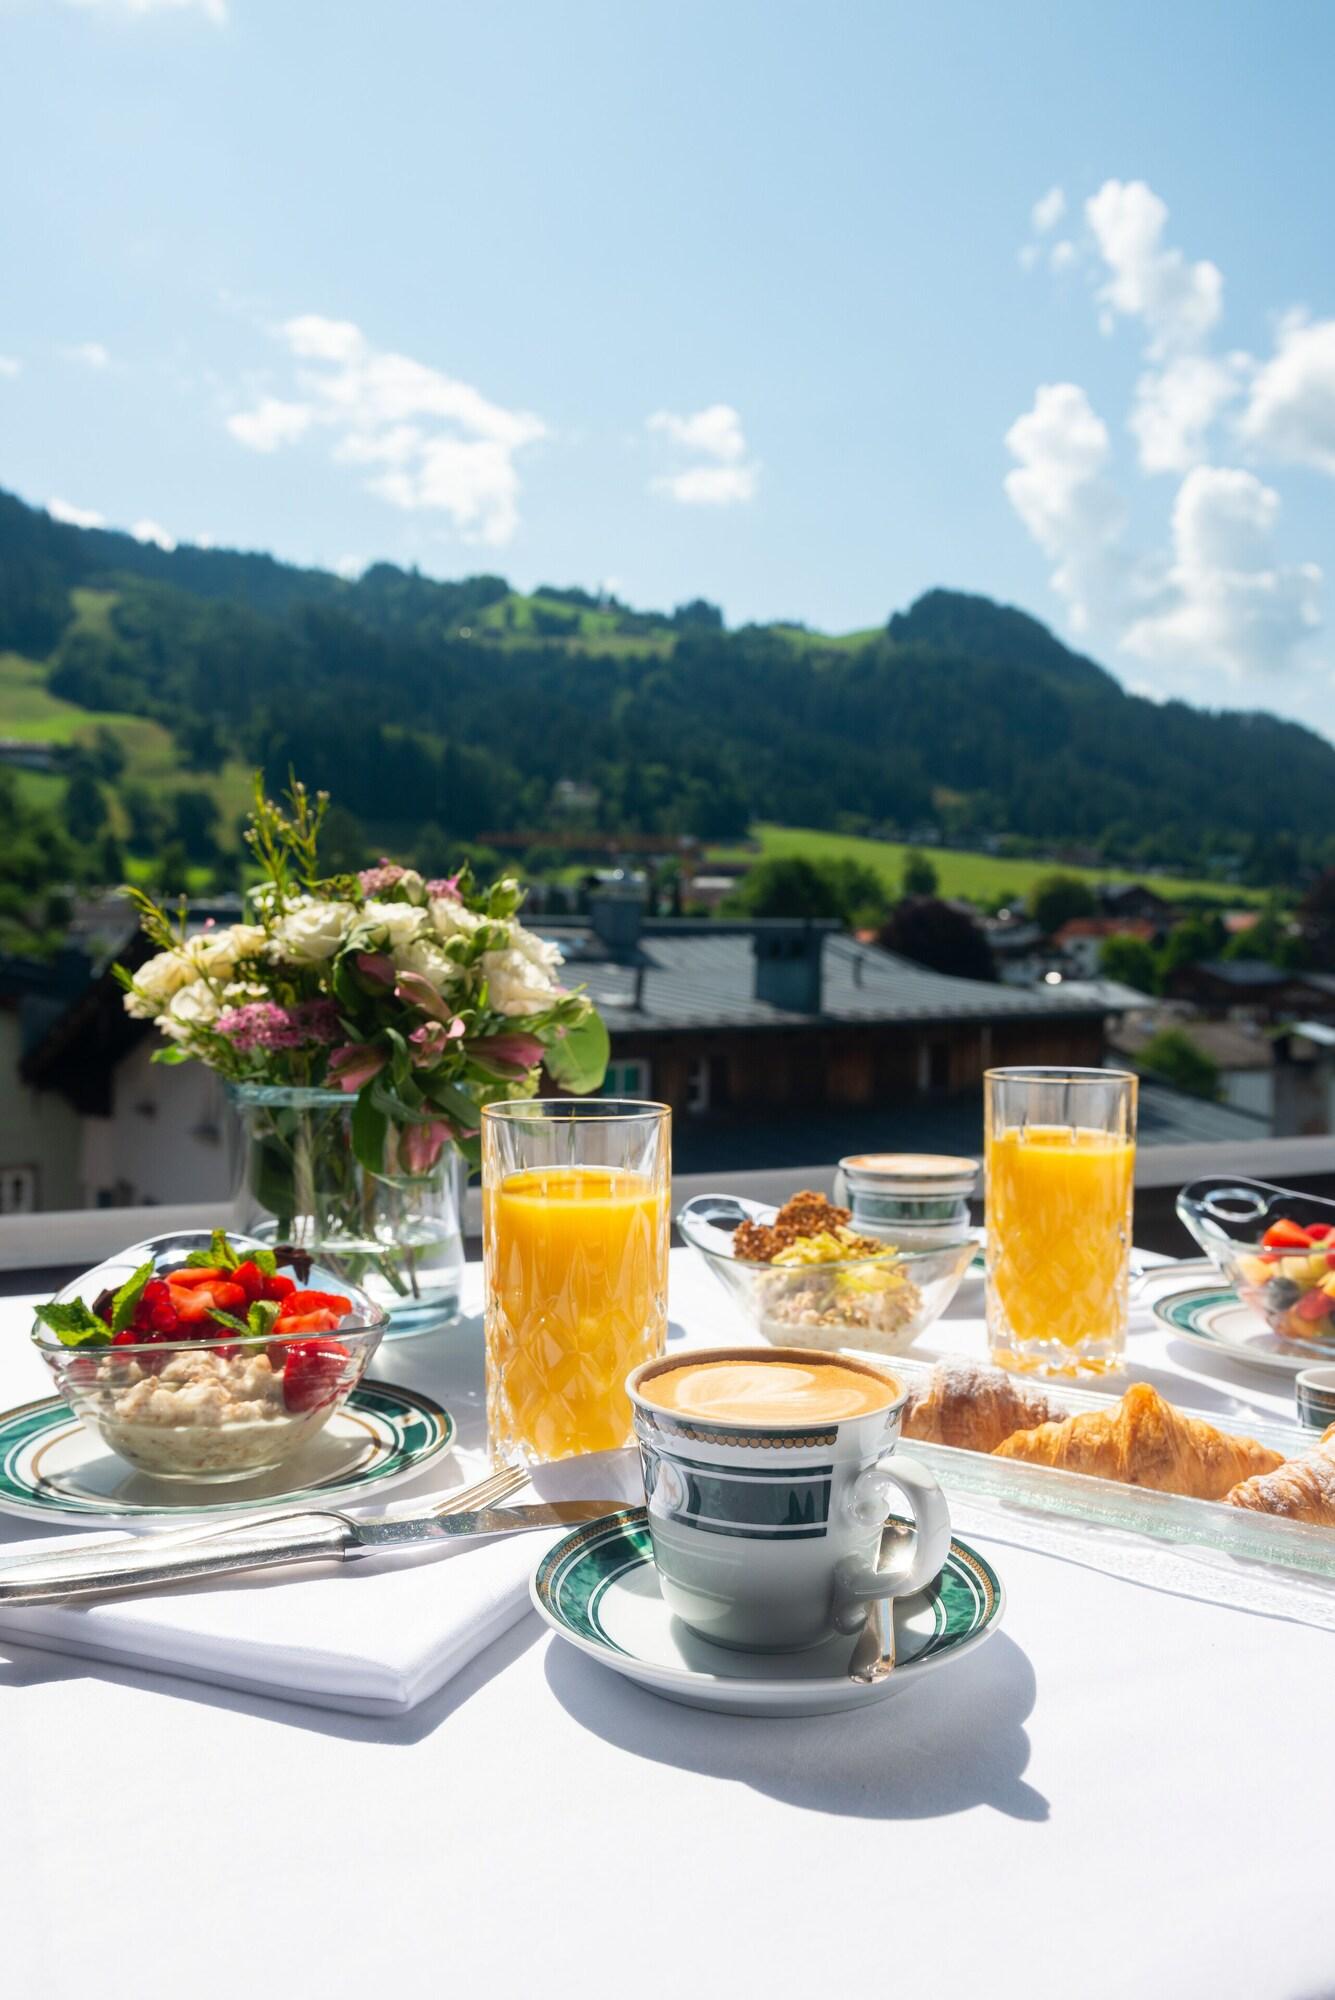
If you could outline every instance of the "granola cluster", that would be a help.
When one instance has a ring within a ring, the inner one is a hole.
[[[887,1247],[874,1239],[859,1236],[850,1230],[851,1210],[831,1203],[825,1196],[810,1190],[799,1191],[790,1197],[778,1211],[772,1224],[759,1224],[748,1220],[740,1224],[733,1235],[733,1256],[751,1262],[772,1263],[802,1240],[823,1237],[837,1238],[839,1257],[854,1258],[879,1254]]]

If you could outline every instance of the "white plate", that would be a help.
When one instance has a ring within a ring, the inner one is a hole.
[[[1003,1589],[989,1563],[964,1543],[955,1538],[940,1579],[927,1591],[894,1604],[897,1665],[886,1679],[868,1684],[851,1681],[848,1671],[863,1641],[840,1637],[798,1653],[756,1654],[725,1650],[695,1636],[667,1611],[652,1560],[645,1509],[628,1509],[570,1533],[539,1562],[530,1590],[537,1612],[565,1640],[646,1689],[688,1706],[748,1715],[799,1716],[831,1714],[879,1702],[917,1683],[925,1672],[960,1659],[998,1627],[1004,1605]]]
[[[1174,1337],[1257,1368],[1294,1375],[1325,1360],[1335,1360],[1331,1344],[1297,1344],[1275,1334],[1260,1315],[1240,1301],[1235,1292],[1217,1282],[1212,1285],[1180,1291],[1154,1300],[1152,1308],[1157,1319]]]

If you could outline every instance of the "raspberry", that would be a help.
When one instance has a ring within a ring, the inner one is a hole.
[[[112,1346],[121,1346],[133,1345],[138,1343],[138,1336],[133,1329],[128,1327],[113,1336]]]
[[[283,1374],[284,1405],[291,1414],[309,1412],[335,1400],[343,1383],[346,1365],[350,1358],[348,1348],[341,1342],[326,1338],[313,1338],[289,1343]]]

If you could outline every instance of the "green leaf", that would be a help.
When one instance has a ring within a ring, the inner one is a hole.
[[[248,1323],[219,1308],[211,1307],[208,1314],[208,1319],[229,1330],[248,1338],[251,1337],[251,1329]]]
[[[266,1277],[275,1275],[277,1270],[277,1259],[275,1253],[269,1249],[261,1249],[253,1252],[250,1259]]]
[[[385,1112],[375,1100],[373,1083],[359,1092],[351,1114],[350,1127],[353,1151],[360,1165],[372,1174],[382,1174],[384,1170],[384,1154],[388,1120]]]
[[[188,1268],[213,1268],[227,1270],[235,1269],[241,1260],[229,1242],[223,1230],[215,1229],[211,1234],[209,1251],[196,1251],[189,1254],[185,1261]]]
[[[111,1344],[111,1329],[80,1299],[66,1303],[50,1303],[37,1307],[35,1316],[52,1331],[63,1345],[73,1347]]]
[[[545,1065],[551,1077],[570,1092],[583,1095],[599,1090],[604,1079],[610,1051],[608,1032],[600,1016],[591,1011],[583,1021],[567,1029],[563,1037],[552,1044],[545,1052]]]
[[[265,1339],[270,1335],[281,1310],[281,1302],[270,1300],[256,1300],[250,1304],[247,1315],[248,1330],[252,1338]]]
[[[165,1047],[160,1047],[154,1051],[150,1059],[154,1063],[173,1066],[181,1064],[193,1059],[184,1048],[175,1043]]]
[[[115,1293],[110,1331],[113,1337],[132,1323],[145,1286],[153,1275],[154,1266],[151,1260],[139,1267]]]
[[[480,1115],[476,1101],[455,1085],[442,1078],[431,1078],[426,1081],[425,1088],[431,1103],[440,1109],[457,1125],[466,1130],[475,1128],[479,1123]]]

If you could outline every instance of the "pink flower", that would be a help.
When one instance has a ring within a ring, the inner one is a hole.
[[[493,1067],[507,1073],[527,1073],[542,1061],[544,1044],[535,1036],[516,1033],[486,1037],[469,1043],[466,1053],[488,1067]]]
[[[354,961],[357,971],[371,983],[387,987],[394,985],[395,970],[392,958],[385,954],[361,952],[357,954]]]
[[[460,878],[459,874],[446,878],[433,878],[425,884],[428,900],[461,900],[458,885]]]
[[[412,970],[399,973],[395,988],[396,996],[406,1004],[416,1008],[438,1022],[447,1023],[453,1019],[451,1011],[431,983],[421,974]]]
[[[385,1052],[371,1044],[361,1043],[349,1043],[331,1053],[326,1072],[326,1083],[350,1093],[357,1091],[384,1068],[386,1060]]]
[[[447,1026],[438,1021],[428,1022],[412,1032],[408,1038],[414,1046],[412,1061],[415,1067],[432,1067],[443,1058],[451,1042],[462,1037],[465,1032],[464,1023],[456,1018]]]
[[[277,1051],[298,1048],[310,1038],[292,1013],[272,1001],[260,1001],[223,1012],[214,1025],[217,1033],[229,1039],[240,1052]]]
[[[436,1120],[407,1126],[401,1134],[400,1152],[403,1163],[410,1173],[425,1174],[435,1166],[451,1134],[451,1128],[446,1122]]]
[[[380,864],[376,867],[360,871],[358,878],[365,897],[379,897],[396,885],[406,872],[402,866],[393,863],[386,857],[382,857]]]

